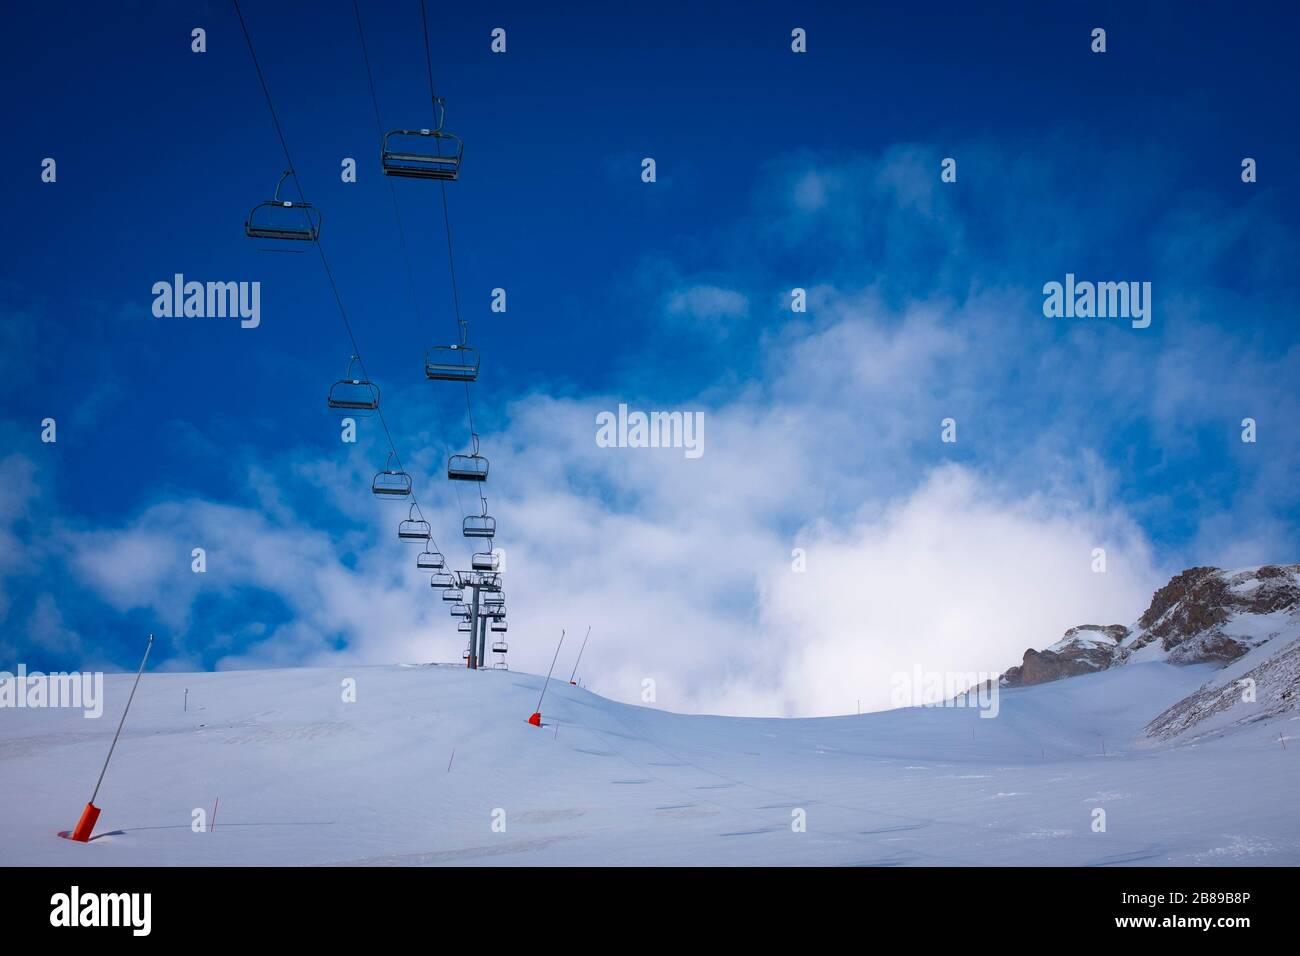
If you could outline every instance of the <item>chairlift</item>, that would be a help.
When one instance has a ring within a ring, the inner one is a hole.
[[[417,556],[417,569],[422,571],[426,570],[433,571],[442,570],[445,566],[445,559],[441,553],[428,551],[427,549]]]
[[[467,603],[459,603],[457,604],[453,604],[450,610],[450,615],[454,617],[459,616],[469,617],[471,613],[471,609]]]
[[[449,587],[443,591],[442,598],[444,602],[455,603],[463,602],[464,598],[464,594],[462,590],[458,588]]]
[[[486,607],[481,610],[481,615],[490,619],[499,621],[505,619],[506,615],[506,609],[504,605],[496,607]]]
[[[400,129],[390,131],[384,135],[381,150],[381,164],[385,175],[409,178],[455,181],[458,177],[463,150],[463,142],[458,136],[443,131],[445,116],[444,98],[438,97],[434,101],[436,128],[412,130]],[[444,155],[444,143],[449,151]]]
[[[416,518],[417,505],[413,503],[408,514],[408,518],[401,521],[398,526],[398,536],[400,540],[429,542],[431,536],[431,527],[429,523],[421,518]]]
[[[472,555],[471,565],[474,570],[479,571],[495,572],[498,568],[499,564],[499,554],[496,552],[481,552]]]
[[[303,201],[295,202],[280,199],[279,195],[285,179],[295,175],[292,170],[286,170],[278,182],[273,199],[257,204],[250,212],[245,223],[246,236],[253,238],[279,240],[314,241],[318,238],[322,214],[309,203]]]
[[[478,579],[480,590],[484,592],[500,592],[502,588],[500,573],[495,573],[479,572]]]
[[[459,382],[475,382],[479,371],[479,354],[476,349],[463,345],[452,344],[448,346],[432,346],[425,353],[425,373],[428,380]]]
[[[372,482],[372,493],[378,497],[408,497],[412,491],[412,480],[409,474],[400,469],[394,471],[391,466],[394,455],[391,450],[384,470],[376,474]]]
[[[469,660],[470,656],[470,651],[468,647],[463,651],[462,656],[464,660]]]
[[[436,589],[449,589],[454,587],[456,582],[451,572],[436,572],[431,575],[430,586]]]
[[[506,633],[508,629],[506,619],[501,619],[499,620],[493,620],[490,625],[490,630],[495,633]]]
[[[354,413],[372,413],[380,407],[380,390],[378,386],[364,378],[356,377],[353,373],[353,366],[359,363],[359,356],[352,355],[344,378],[332,384],[326,397],[329,408]]]
[[[492,591],[484,594],[482,600],[484,605],[490,607],[504,605],[504,594],[500,591]]]
[[[457,454],[450,457],[448,461],[448,478],[452,480],[473,481],[485,481],[488,475],[489,463],[485,457],[479,455],[479,440],[477,434],[472,434],[473,450],[470,455]]]
[[[458,622],[457,627],[457,631],[460,633],[471,633],[471,623],[467,620]]]
[[[496,533],[496,521],[491,515],[476,515],[466,516],[463,521],[463,536],[470,538],[494,538]],[[479,568],[476,564],[472,566],[477,570],[496,570],[495,564],[489,568]]]
[[[505,639],[495,639],[492,644],[492,653],[504,654],[508,653],[508,645]]]

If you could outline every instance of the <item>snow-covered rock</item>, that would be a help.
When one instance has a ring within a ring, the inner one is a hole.
[[[1175,665],[1210,664],[1222,668],[1194,694],[1174,704],[1152,721],[1147,732],[1161,738],[1173,737],[1214,716],[1215,727],[1263,719],[1294,709],[1300,701],[1300,564],[1263,566],[1231,571],[1206,566],[1186,569],[1156,591],[1149,606],[1131,627],[1084,625],[1068,630],[1062,639],[1043,651],[1026,650],[1022,663],[1005,671],[1000,682],[1005,687],[1029,686],[1134,663],[1162,662]]]

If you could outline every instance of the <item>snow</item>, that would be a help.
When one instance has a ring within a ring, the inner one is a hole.
[[[1277,737],[1286,720],[1264,721],[1191,744],[1139,741],[1147,721],[1206,682],[1213,668],[1147,663],[1000,693],[998,717],[984,719],[975,708],[914,708],[860,716],[788,720],[685,716],[613,702],[553,680],[543,706],[544,728],[528,726],[543,679],[529,674],[432,665],[145,675],[97,803],[104,811],[91,844],[75,844],[54,835],[73,826],[93,786],[134,675],[109,675],[104,718],[89,721],[73,710],[0,709],[0,863],[50,865],[375,864],[379,865],[762,864],[985,865],[1300,864],[1300,820],[1294,810],[1300,743],[1283,748]],[[219,800],[215,831],[193,833],[192,813]],[[355,678],[357,702],[342,702],[342,684]],[[1106,833],[1092,832],[1095,808],[1106,810]],[[806,813],[806,833],[791,829],[798,809]]]

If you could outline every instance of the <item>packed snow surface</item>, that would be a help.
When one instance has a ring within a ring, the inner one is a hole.
[[[679,715],[617,703],[553,680],[543,703],[543,728],[528,725],[543,679],[529,674],[430,665],[145,675],[97,802],[104,812],[89,845],[57,837],[73,827],[94,785],[134,675],[109,675],[102,719],[65,709],[0,709],[0,863],[11,865],[605,865],[610,864],[1033,865],[1300,865],[1300,719],[1287,715],[1188,743],[1145,739],[1141,730],[1154,716],[1197,689],[1213,670],[1151,662],[1000,693],[996,718],[975,708],[937,707],[818,719],[756,719]],[[214,828],[195,833],[196,809],[209,819],[219,799]],[[356,702],[342,701],[346,678],[356,680]],[[1105,810],[1105,831],[1096,833],[1097,810]]]

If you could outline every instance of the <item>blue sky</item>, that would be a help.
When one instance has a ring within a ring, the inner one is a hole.
[[[1272,4],[936,4],[923,12],[765,3],[620,10],[607,5],[430,7],[435,80],[466,148],[463,179],[449,187],[462,304],[485,363],[474,401],[493,475],[487,493],[515,568],[510,597],[518,666],[541,668],[558,627],[605,630],[585,659],[598,690],[633,700],[642,674],[662,674],[664,701],[682,708],[793,712],[845,709],[827,663],[897,645],[906,630],[935,665],[1006,667],[1027,643],[1044,646],[1088,612],[1129,622],[1154,584],[1183,566],[1296,560],[1296,188],[1287,181],[1298,138],[1283,106],[1295,84],[1293,12]],[[284,164],[233,9],[227,4],[134,4],[121,11],[61,3],[12,11],[2,50],[12,89],[1,162],[9,214],[0,284],[5,401],[0,416],[0,650],[34,667],[131,666],[143,631],[161,631],[158,664],[176,668],[458,658],[455,631],[391,530],[401,515],[372,501],[365,487],[386,456],[372,424],[346,447],[322,399],[351,352],[316,256],[267,254],[241,232],[248,207],[269,195]],[[469,553],[454,531],[462,505],[440,474],[445,455],[469,443],[462,400],[419,374],[423,349],[455,335],[436,186],[396,182],[416,273],[413,304],[384,177],[351,3],[249,3],[244,13],[361,346],[444,550]],[[428,104],[418,3],[362,4],[384,126],[427,123]],[[698,461],[594,447],[594,414],[618,404],[705,412],[708,452]],[[1067,274],[1154,283],[1153,325],[1043,318],[1040,287]],[[262,325],[152,317],[150,286],[178,272],[197,280],[261,281]],[[1106,577],[1042,583],[1062,600],[1029,602],[1012,627],[984,615],[1022,599],[1023,567],[1106,545],[1117,563]],[[881,624],[858,601],[932,590],[936,576],[953,589],[947,612],[971,623],[959,642],[946,620]],[[837,554],[835,572],[809,576],[829,591],[791,593],[790,550]],[[213,568],[201,579],[188,569],[190,547],[209,546]],[[993,540],[1023,543],[986,579]],[[798,610],[810,601],[833,612],[810,634]],[[789,289],[809,289],[809,313],[790,314]],[[939,420],[957,418],[959,442],[939,443]],[[939,160],[958,159],[958,182],[939,183]],[[341,158],[359,159],[359,182],[340,182]],[[1259,443],[1239,442],[1244,416],[1259,420]],[[507,29],[508,53],[490,54],[489,31]],[[495,286],[508,289],[508,314],[488,311]],[[788,50],[794,26],[808,30],[808,54]],[[1258,159],[1259,182],[1240,182],[1243,156]],[[44,156],[58,159],[58,183],[39,182]],[[46,415],[59,421],[57,445],[39,442]],[[208,53],[190,53],[192,27],[207,29]],[[1107,29],[1107,53],[1088,51],[1092,27]],[[658,183],[639,181],[643,156],[657,159]]]

